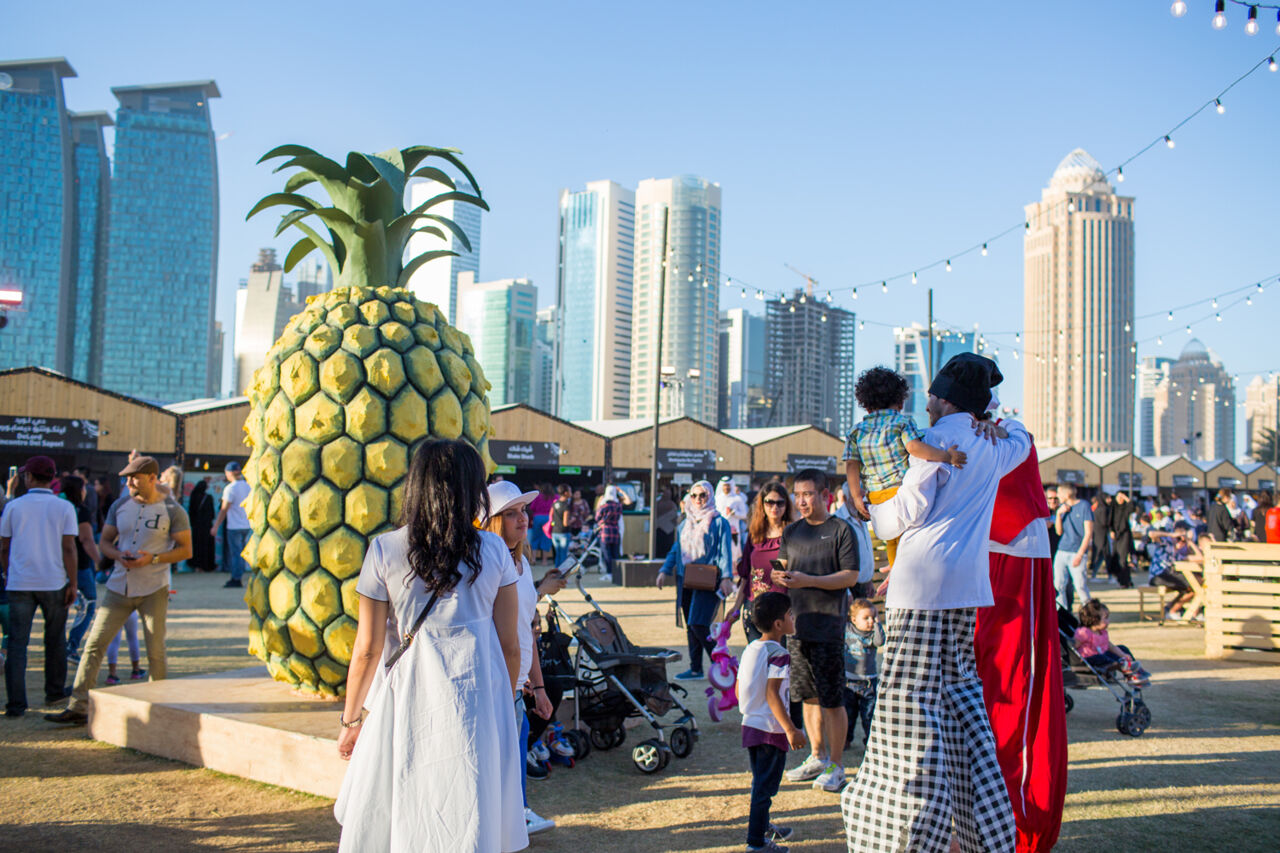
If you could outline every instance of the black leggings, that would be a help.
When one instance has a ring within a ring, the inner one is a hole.
[[[709,638],[710,626],[690,624],[689,617],[694,591],[686,588],[682,590],[681,609],[686,625],[690,669],[694,672],[703,672],[702,652],[705,650],[709,659],[716,644]]]
[[[545,687],[546,693],[552,707],[551,720],[546,720],[534,713],[535,704],[534,697],[525,695],[525,703],[529,724],[529,738],[526,746],[527,750],[535,741],[541,737],[555,717],[555,712],[561,703],[564,690],[553,682],[549,681]]]

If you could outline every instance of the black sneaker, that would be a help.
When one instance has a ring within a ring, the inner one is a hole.
[[[536,781],[542,781],[547,779],[549,775],[549,770],[540,763],[531,762],[526,760],[526,775],[529,780]]]
[[[784,841],[789,839],[793,833],[793,829],[788,826],[782,826],[770,823],[767,830],[767,836],[770,840],[777,841]]]
[[[25,710],[21,709],[5,709],[5,718],[22,718],[25,714]]]
[[[68,709],[55,714],[45,714],[44,719],[49,722],[79,726],[87,725],[87,714]]]
[[[225,588],[242,588],[242,583],[240,580],[236,580],[229,580],[222,586]]]

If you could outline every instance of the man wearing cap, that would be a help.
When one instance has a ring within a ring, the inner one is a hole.
[[[82,725],[87,721],[88,691],[96,683],[100,666],[109,644],[133,612],[138,612],[143,629],[151,680],[162,680],[166,675],[165,632],[171,565],[192,555],[191,534],[187,513],[174,501],[166,499],[157,486],[159,464],[150,456],[137,456],[119,474],[126,478],[129,495],[122,496],[107,511],[99,548],[114,564],[88,635],[76,675],[71,701],[66,711],[44,717],[52,722]]]
[[[225,467],[225,476],[229,485],[223,489],[220,511],[211,529],[211,535],[216,538],[218,530],[226,520],[225,548],[229,555],[231,578],[223,585],[227,588],[242,588],[241,578],[248,568],[242,553],[246,546],[250,532],[250,525],[243,504],[250,494],[250,486],[243,477],[240,464],[232,460]]]
[[[78,562],[75,542],[78,526],[73,505],[55,496],[50,488],[57,472],[53,460],[42,455],[30,458],[20,471],[29,491],[5,505],[0,521],[0,568],[5,572],[5,587],[9,600],[9,623],[8,656],[5,662],[6,717],[22,717],[27,709],[26,680],[27,651],[35,609],[40,608],[44,622],[46,703],[64,700],[67,664],[65,627],[68,610],[76,595]]]
[[[888,586],[885,649],[875,717],[863,765],[841,799],[848,847],[851,853],[866,851],[948,851],[954,836],[963,851],[1014,851],[1015,826],[976,667],[974,645],[976,610],[993,603],[987,542],[999,482],[1027,458],[1032,439],[1015,420],[975,430],[974,425],[991,401],[991,388],[1003,380],[995,362],[969,352],[950,359],[931,384],[926,411],[932,424],[924,439],[935,447],[957,447],[969,457],[964,470],[914,457],[899,492],[890,501],[871,507],[874,527],[881,538],[901,537]],[[988,432],[1005,439],[988,442]]]

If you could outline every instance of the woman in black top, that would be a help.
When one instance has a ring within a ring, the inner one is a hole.
[[[210,533],[216,513],[213,499],[208,493],[208,482],[202,479],[195,484],[189,499],[189,515],[192,528],[192,557],[187,561],[190,567],[199,571],[212,571],[216,570],[215,540]]]

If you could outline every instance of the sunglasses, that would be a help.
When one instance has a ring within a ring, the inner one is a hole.
[[[768,499],[763,501],[764,505],[768,506],[785,507],[787,503],[785,500],[772,499]]]
[[[708,498],[708,494],[704,492],[699,492],[695,493],[690,493],[689,498],[696,500],[705,500]]]

